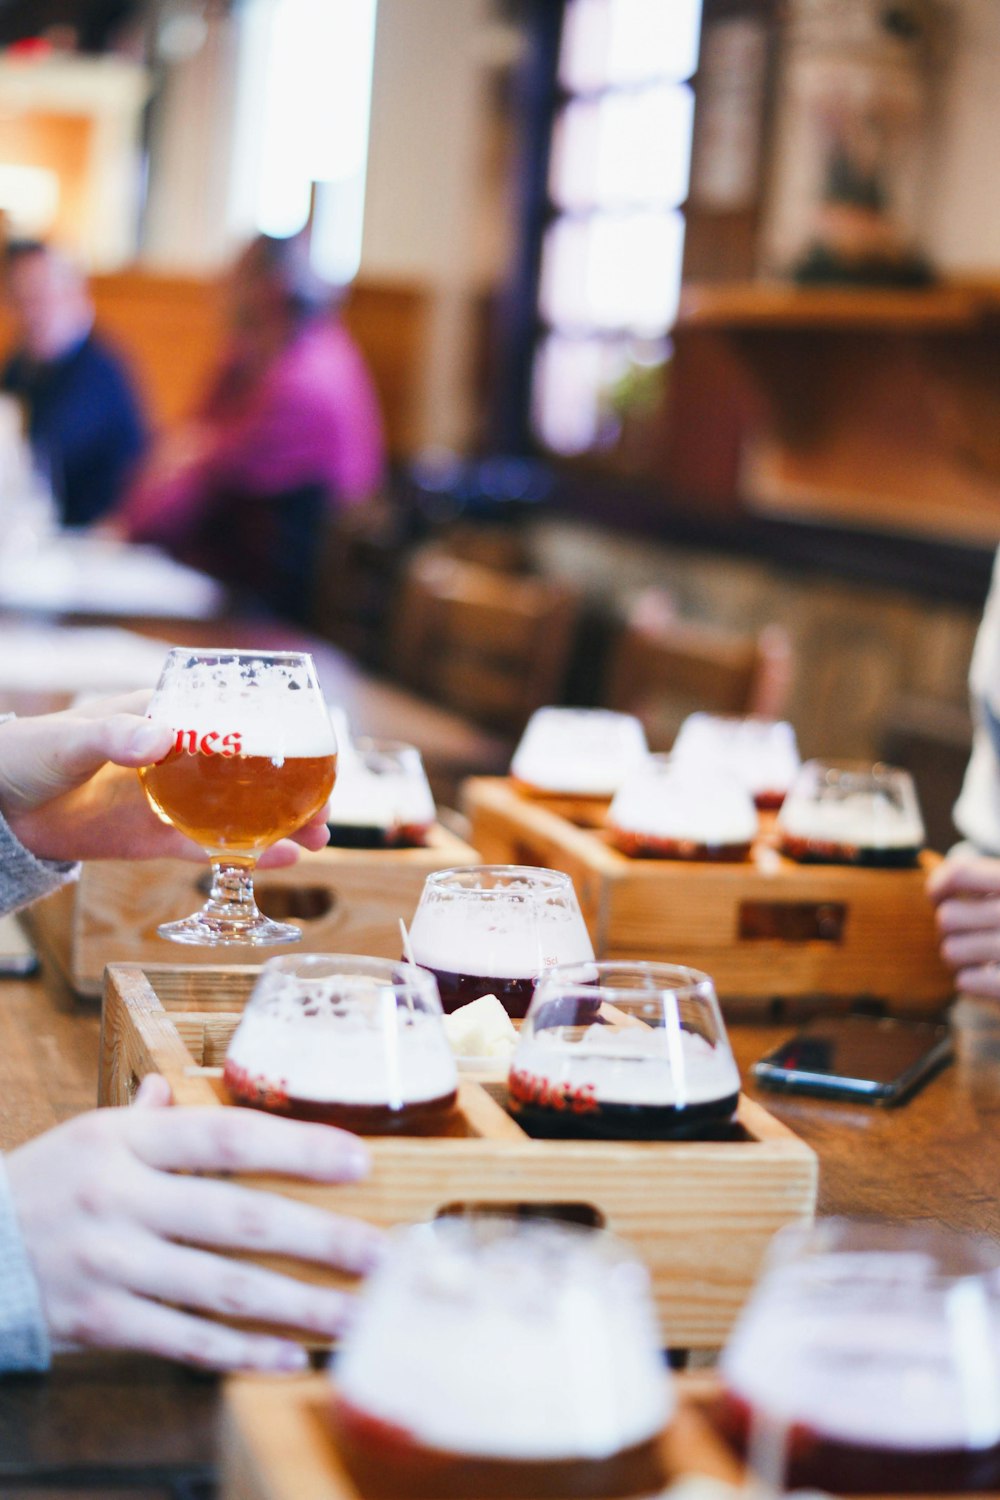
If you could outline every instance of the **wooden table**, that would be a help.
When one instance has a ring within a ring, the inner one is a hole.
[[[757,1095],[819,1152],[821,1214],[872,1214],[937,1221],[960,1230],[1000,1234],[1000,1014],[995,1030],[961,1034],[958,1059],[905,1106],[893,1111],[771,1095]],[[133,1355],[60,1360],[51,1376],[5,1379],[0,1407],[0,1492],[7,1499],[29,1483],[53,1498],[85,1483],[92,1491],[115,1493],[144,1485],[143,1494],[165,1496],[165,1476],[203,1481],[212,1470],[219,1385],[213,1380]],[[51,974],[32,980],[0,980],[0,1147],[6,1149],[94,1104],[100,1022],[95,1005],[76,1002]],[[731,1035],[745,1077],[752,1062],[788,1034],[789,1027],[737,1024]]]

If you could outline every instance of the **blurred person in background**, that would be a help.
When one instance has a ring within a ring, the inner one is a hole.
[[[229,344],[220,369],[201,408],[188,423],[162,440],[111,523],[127,539],[158,543],[182,561],[206,571],[287,618],[307,621],[330,516],[373,499],[380,489],[384,465],[382,421],[374,386],[362,355],[335,314],[335,291],[312,272],[305,236],[284,240],[260,235],[240,256],[228,281]]]
[[[34,463],[41,477],[50,485],[61,524],[74,528],[86,527],[114,508],[120,501],[146,445],[146,427],[139,399],[123,362],[93,332],[94,310],[82,273],[62,254],[37,241],[13,240],[3,251],[5,295],[15,326],[15,348],[0,376],[0,388],[22,403]]]

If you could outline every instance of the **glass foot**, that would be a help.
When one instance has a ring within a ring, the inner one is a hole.
[[[184,919],[160,925],[157,929],[159,937],[178,943],[206,946],[267,946],[299,942],[303,935],[300,927],[275,921],[258,912],[252,919],[228,918],[198,913]]]

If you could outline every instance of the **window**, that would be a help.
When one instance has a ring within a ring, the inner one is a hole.
[[[244,15],[243,95],[239,136],[244,146],[237,187],[243,213],[255,230],[284,238],[303,229],[313,208],[311,251],[316,270],[331,282],[343,285],[354,277],[360,264],[375,28],[376,0],[249,0]]]
[[[614,440],[613,394],[636,370],[663,360],[679,298],[694,107],[690,80],[697,63],[702,0],[566,0],[559,52],[559,94],[550,149],[547,220],[542,239],[537,308],[540,327],[532,370],[531,424],[536,439],[552,451],[570,454],[599,448]]]

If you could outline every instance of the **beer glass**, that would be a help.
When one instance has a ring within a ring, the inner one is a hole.
[[[232,1097],[240,1104],[337,1126],[362,1134],[427,1133],[445,1123],[456,1102],[457,1066],[442,1025],[442,1012],[433,976],[411,964],[358,955],[296,954],[273,958],[264,965],[227,1051],[223,1078]]]
[[[511,775],[527,789],[545,794],[590,797],[611,797],[626,776],[648,754],[643,724],[634,716],[604,709],[546,707],[533,712],[512,758]]]
[[[653,1495],[663,1487],[658,1440],[674,1406],[644,1266],[608,1234],[552,1221],[480,1214],[436,1220],[393,1235],[387,1255],[364,1286],[334,1372],[333,1427],[340,1453],[359,1489],[370,1500],[446,1499],[513,1500],[554,1497]]]
[[[547,1137],[595,1137],[607,1139],[660,1139],[713,1134],[730,1123],[738,1103],[740,1081],[711,979],[697,970],[662,963],[616,960],[555,967],[541,975],[511,1059],[507,1107],[531,1135]]]
[[[752,716],[740,717],[695,712],[683,721],[672,748],[673,759],[678,764],[714,762],[728,769],[748,789],[760,810],[773,810],[779,807],[798,773],[800,762],[795,731],[791,723]]]
[[[882,867],[906,867],[915,865],[926,837],[912,778],[906,771],[885,764],[867,765],[825,763],[814,760],[805,763],[781,806],[776,824],[780,848],[787,856],[804,862],[845,863]]]
[[[746,860],[758,831],[758,815],[750,791],[728,768],[714,761],[677,763],[670,755],[653,754],[626,778],[610,805],[607,816],[607,828],[614,846],[630,857],[726,861]]]
[[[761,1280],[735,1327],[721,1364],[724,1397],[719,1417],[726,1432],[746,1449],[750,1469],[767,1490],[818,1489],[837,1494],[893,1494],[993,1490],[1000,1484],[1000,1294],[997,1245],[933,1228],[836,1219],[823,1221],[810,1230],[785,1230],[776,1238]]]
[[[435,804],[419,751],[415,746],[388,739],[363,737],[340,745],[337,780],[327,813],[331,842],[340,847],[378,849],[424,846],[436,816]]]
[[[551,965],[593,958],[593,948],[568,874],[535,867],[483,865],[449,869],[428,875],[409,934],[413,961],[434,972],[446,1013],[487,994],[495,994],[512,1018],[524,1017],[538,976]]]
[[[337,742],[310,656],[304,653],[220,650],[204,651],[177,648],[170,650],[146,715],[154,722],[168,725],[174,732],[174,746],[163,760],[138,772],[154,812],[206,849],[214,872],[209,898],[199,913],[158,927],[159,936],[177,942],[210,946],[241,944],[266,945],[298,941],[302,934],[295,925],[270,920],[256,908],[251,872],[264,849],[305,824],[325,806],[335,780]]]

